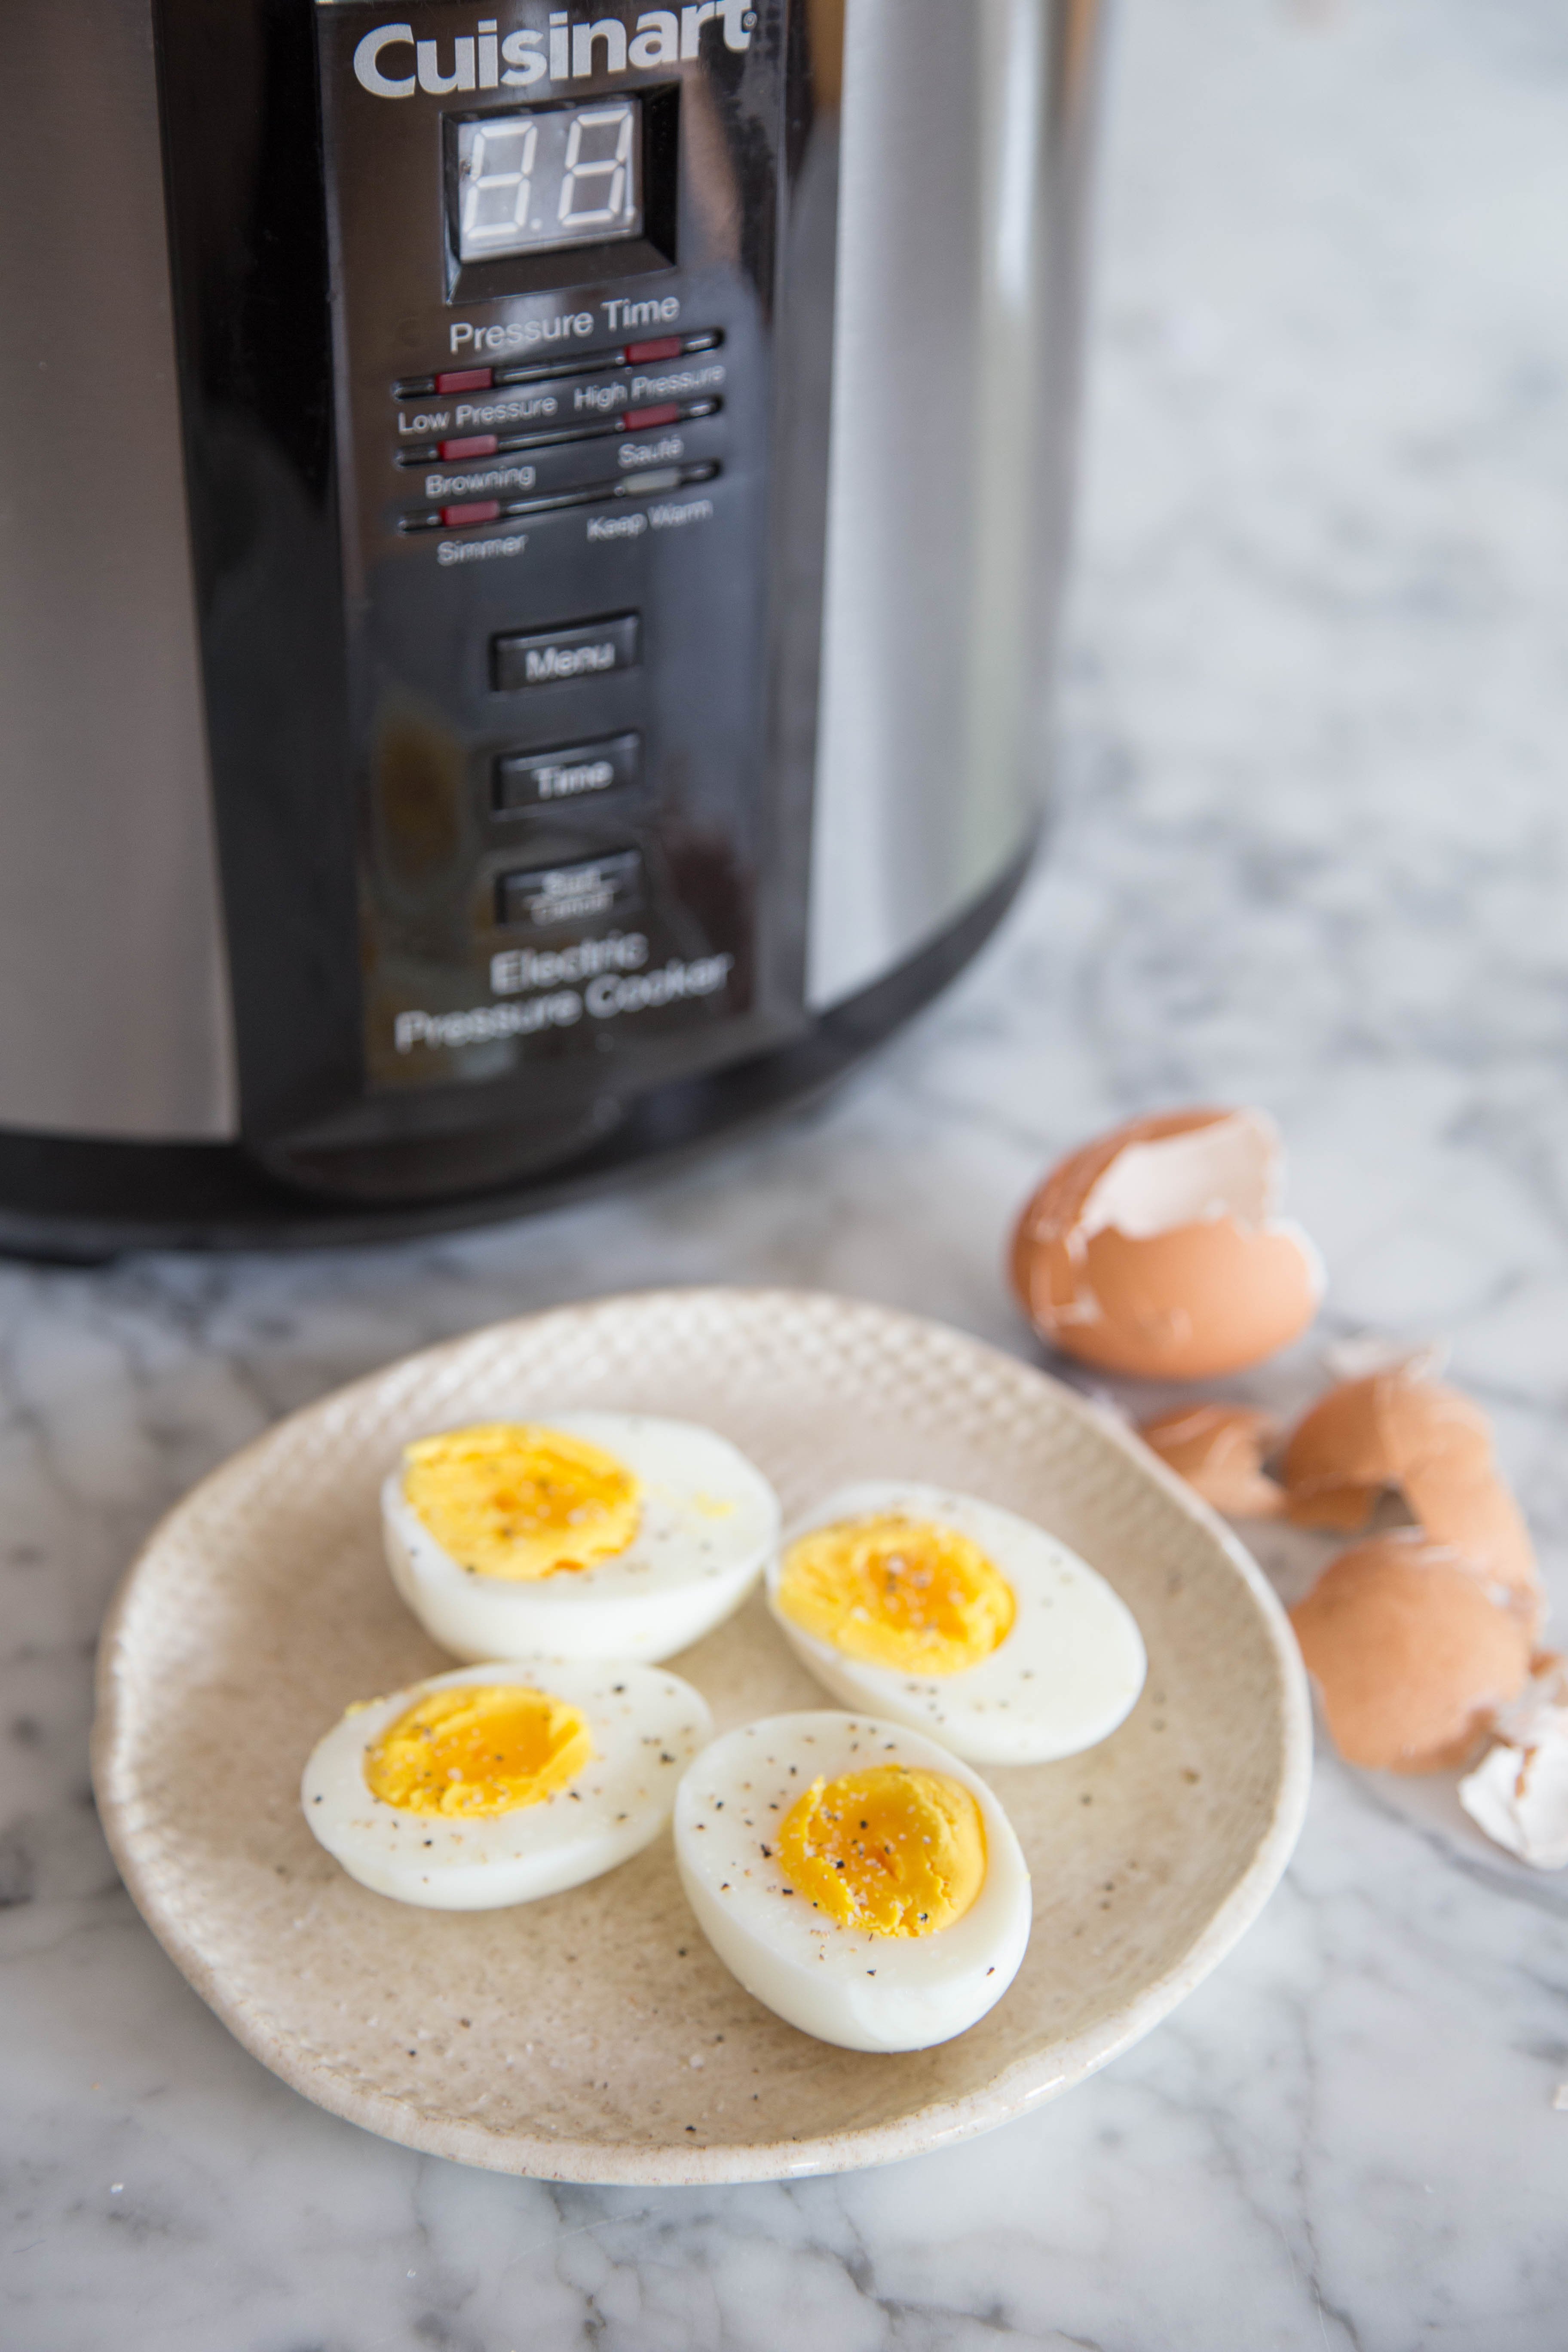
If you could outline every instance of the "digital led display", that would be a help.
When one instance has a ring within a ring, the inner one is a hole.
[[[633,97],[486,116],[458,124],[454,241],[459,261],[468,263],[639,236],[644,232],[641,100]]]

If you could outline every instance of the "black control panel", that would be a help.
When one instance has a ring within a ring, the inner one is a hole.
[[[591,1087],[626,1092],[693,1074],[786,1038],[804,1020],[791,937],[802,912],[779,904],[778,811],[768,804],[777,238],[785,104],[784,15],[723,1],[683,7],[425,5],[394,12],[353,1],[316,9],[332,276],[338,499],[347,618],[348,694],[358,797],[363,1049],[369,1099],[439,1102],[515,1082],[543,1115]]]

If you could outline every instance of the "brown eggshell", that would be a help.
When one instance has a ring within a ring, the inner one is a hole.
[[[1374,1494],[1401,1482],[1407,1465],[1424,1455],[1440,1452],[1472,1467],[1490,1464],[1490,1428],[1479,1408],[1455,1390],[1395,1368],[1343,1381],[1330,1389],[1307,1412],[1292,1433],[1282,1459],[1281,1474],[1293,1500],[1306,1507],[1316,1495],[1342,1485],[1360,1485]]]
[[[1396,1488],[1424,1531],[1491,1578],[1539,1603],[1540,1587],[1532,1544],[1517,1502],[1496,1469],[1489,1421],[1479,1406],[1458,1391],[1399,1368],[1341,1384],[1320,1400],[1292,1433],[1280,1466],[1293,1522],[1351,1532],[1363,1526],[1383,1492]]]
[[[1518,1610],[1491,1596],[1487,1583],[1447,1549],[1413,1531],[1398,1531],[1355,1547],[1336,1559],[1290,1615],[1308,1670],[1316,1683],[1334,1744],[1345,1760],[1368,1768],[1417,1774],[1463,1763],[1488,1733],[1497,1712],[1518,1696],[1529,1674],[1531,1632]]]
[[[1131,1148],[1174,1139],[1238,1117],[1226,1108],[1205,1108],[1137,1119],[1084,1147],[1053,1170],[1026,1204],[1016,1229],[1010,1262],[1014,1286],[1038,1335],[1078,1360],[1103,1370],[1150,1378],[1196,1379],[1220,1376],[1255,1365],[1300,1337],[1315,1315],[1322,1284],[1316,1259],[1291,1227],[1268,1222],[1253,1225],[1234,1215],[1209,1216],[1144,1235],[1131,1235],[1110,1223],[1091,1234],[1083,1229],[1090,1196],[1121,1156]]]
[[[1314,1493],[1309,1503],[1292,1496],[1287,1499],[1287,1514],[1296,1526],[1352,1536],[1364,1530],[1385,1490],[1379,1485],[1335,1484]]]
[[[1163,1460],[1218,1511],[1237,1518],[1275,1517],[1282,1513],[1285,1500],[1282,1489],[1263,1472],[1262,1462],[1274,1429],[1268,1414],[1237,1405],[1203,1404],[1178,1408],[1141,1425],[1139,1434]]]
[[[1085,1263],[1088,1284],[1102,1306],[1101,1322],[1071,1325],[1057,1334],[1058,1343],[1085,1362],[1141,1377],[1198,1380],[1224,1376],[1261,1362],[1300,1337],[1316,1314],[1320,1294],[1314,1267],[1290,1234],[1247,1230],[1230,1220],[1215,1219],[1137,1241],[1109,1228],[1088,1242]]]

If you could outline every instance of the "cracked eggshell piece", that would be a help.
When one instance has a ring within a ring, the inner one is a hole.
[[[1568,1866],[1568,1710],[1559,1710],[1541,1725],[1535,1740],[1526,1748],[1500,1742],[1459,1784],[1460,1803],[1489,1838],[1536,1868],[1554,1871]]]
[[[997,1798],[969,1767],[939,1744],[893,1723],[824,1710],[769,1717],[727,1734],[704,1750],[682,1780],[675,1809],[675,1851],[681,1882],[695,1916],[719,1958],[752,1996],[801,2032],[840,2047],[881,2053],[926,2048],[965,2032],[1000,2000],[1022,1962],[1032,1923],[1031,1880],[1016,1834]],[[837,1924],[792,1888],[778,1861],[777,1825],[817,1778],[828,1780],[889,1764],[955,1779],[980,1807],[985,1847],[984,1882],[971,1909],[937,1933],[912,1937],[880,1935]]]
[[[1568,1866],[1568,1664],[1556,1653],[1542,1653],[1532,1661],[1531,1678],[1521,1696],[1498,1717],[1498,1742],[1459,1785],[1460,1802],[1488,1837],[1535,1868],[1553,1870]]]
[[[659,1662],[693,1644],[735,1611],[752,1590],[777,1540],[781,1511],[772,1486],[740,1450],[712,1430],[679,1421],[605,1412],[572,1412],[535,1415],[536,1423],[582,1438],[616,1456],[642,1484],[642,1511],[637,1530],[625,1550],[591,1567],[527,1580],[471,1574],[445,1549],[405,1499],[403,1464],[390,1474],[382,1489],[383,1540],[397,1591],[436,1642],[458,1658],[472,1660],[541,1656]]]
[[[1054,1761],[1100,1744],[1124,1722],[1142,1692],[1148,1667],[1143,1643],[1134,1616],[1105,1580],[1055,1537],[1010,1511],[963,1494],[910,1481],[868,1481],[837,1491],[790,1529],[781,1551],[768,1565],[766,1587],[770,1612],[807,1670],[841,1703],[928,1735],[973,1764],[1013,1765]],[[780,1607],[779,1593],[790,1545],[818,1528],[884,1514],[955,1529],[979,1548],[1011,1590],[1016,1611],[1009,1631],[989,1655],[958,1672],[922,1675],[856,1658],[795,1622]]]
[[[1258,1364],[1302,1335],[1316,1314],[1325,1286],[1321,1257],[1300,1226],[1278,1214],[1284,1160],[1275,1124],[1261,1110],[1202,1108],[1140,1118],[1080,1149],[1054,1169],[1026,1204],[1015,1233],[1011,1262],[1013,1286],[1039,1336],[1064,1351],[1100,1369],[1146,1378],[1202,1379],[1225,1375]]]
[[[1403,1365],[1341,1383],[1320,1399],[1293,1430],[1279,1465],[1290,1517],[1297,1524],[1353,1532],[1364,1526],[1382,1494],[1396,1489],[1426,1534],[1520,1597],[1538,1625],[1543,1604],[1534,1551],[1522,1514],[1496,1465],[1490,1422],[1472,1399]]]
[[[301,1802],[306,1821],[319,1842],[354,1879],[373,1891],[420,1907],[457,1910],[494,1909],[552,1895],[592,1879],[635,1855],[658,1837],[670,1819],[680,1775],[711,1736],[711,1717],[700,1694],[673,1674],[635,1664],[533,1660],[486,1663],[445,1674],[350,1710],[314,1748],[301,1780]],[[474,1686],[510,1686],[541,1691],[581,1712],[592,1741],[593,1755],[568,1784],[545,1800],[488,1816],[449,1816],[404,1809],[374,1796],[365,1778],[367,1754],[401,1717],[429,1694]]]
[[[1278,1517],[1285,1511],[1285,1492],[1262,1468],[1275,1430],[1271,1415],[1238,1405],[1208,1403],[1181,1407],[1139,1425],[1139,1435],[1161,1459],[1218,1512],[1237,1519]]]
[[[1338,1753],[1352,1764],[1415,1775],[1468,1762],[1502,1709],[1518,1696],[1528,1676],[1531,1641],[1530,1627],[1504,1588],[1489,1584],[1447,1549],[1411,1528],[1366,1541],[1336,1558],[1289,1615]]]

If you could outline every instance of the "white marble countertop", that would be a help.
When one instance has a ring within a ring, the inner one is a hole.
[[[1065,703],[1062,817],[1052,854],[1004,935],[940,1007],[826,1109],[631,1197],[453,1242],[286,1262],[135,1260],[97,1274],[0,1269],[0,1569],[5,1580],[0,1969],[7,2344],[23,2352],[977,2352],[1000,2341],[1122,2352],[1546,2352],[1568,2340],[1568,2116],[1551,2103],[1568,2069],[1568,1884],[1494,1864],[1324,1757],[1299,1855],[1261,1924],[1177,2016],[1083,2089],[984,2140],[881,2173],[724,2191],[561,2190],[418,2158],[315,2111],[250,2061],[173,1971],[121,1890],[94,1822],[85,1767],[91,1652],[103,1601],[137,1539],[186,1484],[283,1411],[415,1344],[542,1303],[647,1282],[767,1279],[837,1287],[910,1306],[1024,1349],[997,1276],[1004,1224],[1059,1149],[1139,1107],[1215,1097],[1268,1103],[1292,1143],[1292,1200],[1332,1269],[1325,1329],[1452,1334],[1455,1374],[1489,1403],[1567,1612],[1568,1027],[1568,677],[1562,642],[1568,555],[1568,18],[1544,0],[1127,0],[1118,51],[1083,528]],[[1250,1385],[1289,1406],[1313,1384],[1310,1346]]]

